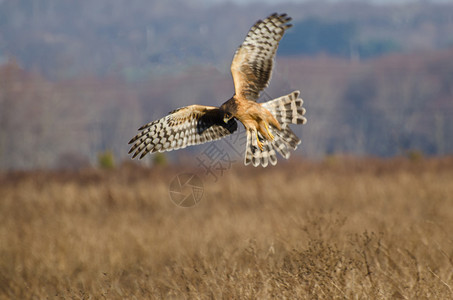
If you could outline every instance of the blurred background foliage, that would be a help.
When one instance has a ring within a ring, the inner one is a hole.
[[[196,103],[210,105],[219,105],[233,94],[233,86],[229,69],[233,54],[253,23],[275,11],[289,13],[293,18],[294,27],[287,32],[281,43],[273,76],[267,95],[273,98],[299,88],[307,108],[308,124],[294,130],[304,141],[297,153],[313,159],[340,153],[363,156],[375,155],[385,157],[405,154],[412,151],[426,155],[445,155],[453,152],[453,4],[448,2],[413,2],[381,3],[336,1],[267,4],[227,2],[179,1],[112,0],[63,2],[55,0],[0,1],[0,169],[63,168],[71,169],[98,164],[98,154],[109,148],[116,161],[127,159],[128,141],[142,124],[163,116],[175,108]],[[184,151],[201,151],[197,146],[166,155],[165,161],[177,163],[188,158]]]

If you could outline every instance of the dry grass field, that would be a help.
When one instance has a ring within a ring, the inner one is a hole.
[[[257,169],[238,166],[226,172],[217,183],[205,178],[204,198],[196,207],[182,209],[169,200],[168,184],[180,171],[174,167],[148,169],[128,164],[110,171],[93,169],[76,172],[20,172],[0,174],[0,299],[132,299],[244,299],[452,299],[453,292],[453,157],[433,159],[391,159],[387,160],[331,158],[323,162],[291,161],[273,168]]]

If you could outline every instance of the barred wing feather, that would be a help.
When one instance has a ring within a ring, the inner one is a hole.
[[[128,153],[134,152],[133,159],[140,154],[141,159],[148,153],[168,151],[184,148],[188,146],[200,144],[219,139],[236,131],[237,127],[237,123],[233,118],[226,124],[223,120],[223,112],[219,109],[215,107],[198,105],[191,105],[173,111],[165,117],[147,124],[140,128],[141,132],[129,141],[132,146]]]

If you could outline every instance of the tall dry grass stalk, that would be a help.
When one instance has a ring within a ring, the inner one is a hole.
[[[138,298],[202,299],[215,298],[269,298],[312,299],[360,298],[445,299],[453,297],[453,158],[435,159],[412,162],[402,159],[381,161],[333,158],[320,163],[300,162],[263,170],[239,167],[229,171],[216,184],[206,178],[204,199],[194,208],[179,208],[169,200],[168,183],[180,170],[175,168],[145,169],[128,165],[111,171],[88,170],[76,173],[60,172],[7,173],[0,176],[0,298],[30,299],[59,298],[105,298],[109,299]]]

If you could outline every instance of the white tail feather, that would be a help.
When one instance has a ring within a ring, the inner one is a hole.
[[[269,125],[269,129],[274,138],[272,141],[266,140],[259,132],[247,130],[247,141],[245,157],[245,165],[251,164],[256,167],[260,165],[266,167],[269,163],[276,166],[277,160],[276,151],[287,160],[290,156],[290,150],[296,150],[301,141],[288,126],[290,124],[305,124],[307,120],[304,116],[306,110],[302,107],[303,101],[299,96],[300,91],[294,91],[293,93],[280,97],[262,104],[262,106],[269,110],[281,125],[281,130]],[[257,136],[263,146],[263,150],[259,149],[257,140]]]
[[[307,120],[304,116],[306,110],[302,106],[304,101],[300,98],[298,98],[300,93],[299,91],[295,91],[289,94],[261,104],[264,108],[268,109],[281,125],[286,127],[287,124],[305,124]]]

